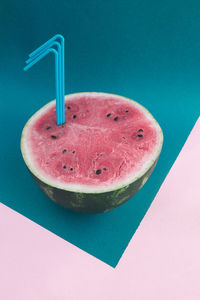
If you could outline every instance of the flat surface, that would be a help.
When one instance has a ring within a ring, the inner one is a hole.
[[[131,299],[144,300],[151,299],[162,300],[199,300],[200,296],[199,276],[200,270],[200,261],[199,257],[200,249],[200,201],[199,174],[200,162],[199,158],[200,148],[200,117],[179,156],[169,173],[150,208],[132,239],[115,269],[88,254],[5,206],[0,203],[0,238],[1,242],[0,255],[0,295],[3,300],[20,299],[40,300],[67,299],[72,300],[95,299],[99,300],[106,299],[127,300]]]
[[[160,153],[162,147],[163,139],[161,130],[159,126],[149,113],[133,101],[126,98],[104,93],[78,93],[66,96],[65,101],[65,120],[68,120],[61,126],[57,126],[56,119],[56,101],[52,101],[41,110],[36,113],[27,124],[22,134],[21,146],[23,150],[23,156],[30,170],[43,181],[63,189],[70,190],[82,193],[94,193],[110,191],[129,184],[145,173],[149,167],[149,163],[152,164]],[[82,203],[76,203],[84,206],[84,199]]]
[[[0,201],[39,224],[111,265],[115,266],[150,205],[176,158],[200,113],[200,37],[200,5],[199,1],[171,1],[134,1],[130,0],[94,1],[88,0],[84,1],[62,0],[58,2],[54,0],[32,1],[1,0],[0,21],[1,44],[0,51],[1,62],[0,73],[0,134],[1,138],[0,157]],[[66,40],[66,88],[65,93],[85,91],[99,91],[115,93],[132,98],[147,107],[161,125],[164,133],[164,141],[163,150],[154,172],[140,192],[131,200],[112,212],[102,215],[78,215],[62,209],[49,200],[38,188],[27,171],[20,153],[20,136],[24,125],[32,114],[55,97],[54,60],[51,54],[27,72],[22,71],[29,53],[56,33],[62,33]]]

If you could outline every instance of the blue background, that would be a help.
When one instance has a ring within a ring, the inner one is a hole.
[[[200,11],[200,1],[146,1],[120,0],[105,1],[95,0],[77,1],[71,0],[59,1],[51,0],[19,1],[1,0],[0,9],[0,34],[1,38],[0,57],[0,96],[1,102],[0,121],[1,141],[0,154],[1,176],[0,201],[84,250],[113,266],[115,266],[146,212],[196,121],[200,111]],[[30,116],[43,105],[55,98],[54,60],[51,54],[28,72],[24,72],[23,68],[29,53],[57,33],[63,34],[66,41],[65,61],[66,81],[66,93],[85,91],[99,91],[115,93],[132,98],[148,108],[161,125],[165,139],[162,153],[156,168],[149,180],[133,199],[115,210],[105,214],[93,215],[80,215],[63,209],[51,201],[41,192],[28,173],[20,153],[20,138],[23,127]]]

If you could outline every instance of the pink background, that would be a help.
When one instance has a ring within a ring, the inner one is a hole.
[[[69,243],[0,203],[0,298],[5,300],[18,299],[22,300],[81,299],[109,299],[160,300],[177,299],[186,300],[190,299],[195,300],[200,300],[200,176],[200,118],[198,120],[181,152],[165,180],[152,204],[115,269],[111,267]]]

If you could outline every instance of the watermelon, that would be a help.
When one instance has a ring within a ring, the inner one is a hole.
[[[105,93],[87,92],[89,93],[76,93],[65,96],[65,112],[66,124],[56,126],[56,100],[50,102],[34,114],[26,124],[23,130],[21,140],[21,152],[28,169],[39,186],[48,197],[57,203],[76,212],[89,213],[98,213],[112,210],[132,197],[146,182],[156,165],[163,143],[163,133],[158,123],[148,111],[138,103],[122,96]]]

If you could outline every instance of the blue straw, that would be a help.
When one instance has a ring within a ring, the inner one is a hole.
[[[58,39],[60,40],[61,44],[61,62],[62,60],[61,67],[61,76],[62,80],[61,85],[62,92],[61,93],[62,97],[61,98],[61,113],[63,124],[65,121],[65,116],[64,112],[65,108],[64,103],[65,87],[64,82],[65,84],[64,67],[64,37],[60,34],[56,34],[55,36],[50,39],[46,42],[31,53],[30,52],[29,57],[32,57],[39,54],[40,52],[44,51],[45,48],[51,47],[51,44]]]
[[[59,124],[62,123],[60,124],[64,123],[63,117],[62,117],[64,110],[62,113],[62,84],[63,80],[62,76],[61,67],[62,62],[61,59],[61,46],[58,42],[54,41],[56,42],[51,42],[49,45],[49,47],[56,46],[58,47],[58,57],[59,61],[58,68],[58,84],[60,85],[59,90],[59,99],[57,99],[57,103],[59,103],[57,106],[57,110],[59,110],[60,121]],[[45,54],[48,49],[48,47],[46,47],[42,50],[44,51],[40,51],[33,56],[32,56],[27,60],[26,61],[27,64],[29,64],[37,59],[37,61],[38,61],[44,57],[43,54],[44,52]],[[26,70],[27,70],[27,65],[26,68],[25,66]],[[33,65],[32,63],[31,66]]]
[[[48,53],[53,52],[55,55],[55,68],[56,90],[56,107],[57,125],[62,125],[65,121],[65,114],[64,109],[65,111],[64,100],[64,94],[65,90],[64,83],[64,39],[61,35],[57,34],[52,38],[45,43],[34,51],[29,55],[30,58],[26,61],[27,65],[24,69],[25,71],[32,67],[32,66],[46,56]],[[58,42],[54,41],[59,38],[61,41],[61,46]],[[54,48],[50,48],[54,46],[57,46],[59,50],[55,50]]]

